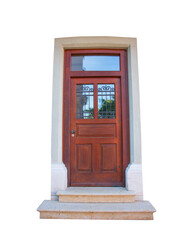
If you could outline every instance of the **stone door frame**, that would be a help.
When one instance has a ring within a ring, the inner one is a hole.
[[[129,95],[129,113],[130,135],[130,163],[126,170],[126,186],[127,190],[133,190],[136,194],[136,200],[143,200],[142,173],[141,148],[140,108],[138,69],[137,54],[137,43],[136,38],[112,37],[69,37],[67,38],[55,38],[54,53],[53,80],[52,111],[52,126],[51,149],[51,158],[52,162],[51,167],[51,198],[56,200],[56,191],[67,189],[67,170],[62,160],[62,147],[63,131],[62,127],[63,123],[63,88],[64,66],[64,50],[69,49],[93,49],[97,48],[108,49],[127,49],[128,57],[128,73]]]

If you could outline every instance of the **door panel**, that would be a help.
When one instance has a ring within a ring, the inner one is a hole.
[[[91,144],[86,144],[82,145],[78,144],[76,146],[76,155],[77,167],[77,171],[87,171],[91,172],[92,168],[92,161],[91,148]]]
[[[104,124],[76,124],[76,130],[77,128],[76,135],[78,137],[115,137],[116,135],[116,124],[111,124],[108,123]]]
[[[121,103],[120,78],[114,77],[112,78],[71,78],[71,88],[72,92],[71,97],[70,112],[71,142],[70,180],[70,186],[123,186],[123,169],[121,139]]]
[[[101,144],[101,171],[108,171],[117,172],[117,149],[116,144],[111,144],[112,143],[108,144]]]

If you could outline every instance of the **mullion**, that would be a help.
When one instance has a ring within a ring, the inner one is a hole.
[[[94,119],[97,119],[98,117],[98,87],[97,83],[94,83]]]

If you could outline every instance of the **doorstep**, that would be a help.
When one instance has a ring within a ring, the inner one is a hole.
[[[153,213],[156,211],[149,201],[138,201],[131,203],[72,203],[68,202],[68,203],[49,200],[44,200],[37,210],[40,212],[40,218],[43,219],[96,219],[127,220],[153,220]]]
[[[59,202],[109,202],[135,202],[135,195],[134,191],[129,191],[125,189],[127,188],[121,187],[68,187],[68,188],[62,191],[58,191],[56,195],[59,197]]]

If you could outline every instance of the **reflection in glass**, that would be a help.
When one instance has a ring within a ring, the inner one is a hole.
[[[93,84],[77,84],[76,87],[76,119],[93,119],[94,117],[94,110],[93,93],[94,89],[93,88]]]
[[[119,56],[72,56],[71,59],[71,71],[120,71],[120,60]]]
[[[98,118],[116,118],[115,100],[115,85],[113,84],[98,84]]]

